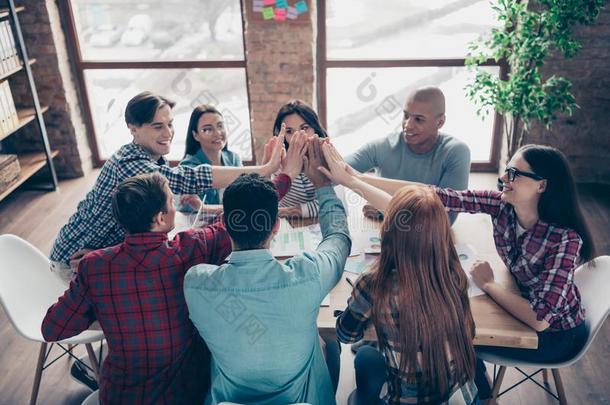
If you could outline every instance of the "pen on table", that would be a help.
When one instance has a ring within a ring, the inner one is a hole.
[[[203,206],[205,203],[207,196],[207,194],[205,194],[202,200],[199,208],[197,212],[194,220],[191,226],[191,227],[195,227],[202,211]]]
[[[354,282],[350,278],[346,276],[346,278],[345,278],[348,284],[353,288],[354,286]]]

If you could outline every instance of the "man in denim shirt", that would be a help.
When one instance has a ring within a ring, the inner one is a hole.
[[[279,229],[277,196],[271,182],[255,174],[241,176],[225,190],[223,203],[225,223],[233,244],[233,251],[226,264],[219,266],[202,264],[191,268],[185,277],[184,290],[191,319],[212,352],[211,379],[211,403],[216,404],[223,401],[265,405],[284,403],[305,402],[322,405],[335,404],[335,396],[316,325],[320,303],[340,279],[351,245],[344,208],[327,179],[316,169],[320,165],[318,140],[314,139],[310,142],[306,173],[316,187],[320,206],[320,226],[323,239],[315,251],[302,253],[283,263],[276,260],[269,250],[270,242]]]

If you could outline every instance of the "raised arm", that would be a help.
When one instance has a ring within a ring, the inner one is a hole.
[[[391,195],[382,189],[370,184],[361,178],[367,178],[376,179],[378,177],[361,175],[353,169],[346,163],[331,143],[323,143],[322,150],[324,154],[328,168],[322,167],[318,169],[334,182],[345,186],[351,189],[365,199],[378,210],[384,211],[391,200]]]
[[[212,186],[215,188],[224,188],[234,181],[241,173],[258,173],[262,176],[268,177],[279,169],[282,162],[283,155],[286,153],[284,149],[285,125],[282,125],[281,131],[275,144],[269,161],[263,165],[259,166],[231,167],[223,166],[212,166]]]
[[[342,160],[332,145],[329,145],[328,149],[335,157],[335,172],[326,174],[331,176],[332,180],[339,183],[347,182],[351,185],[344,184],[355,191],[360,190],[360,194],[379,210],[383,211],[389,201],[386,196],[387,202],[383,206],[383,200],[368,198],[375,198],[371,189],[363,187],[362,183],[367,184],[390,195],[395,194],[398,190],[407,185],[421,185],[422,183],[411,182],[407,181],[383,178],[377,176],[357,173]],[[500,209],[501,202],[499,193],[492,191],[455,190],[432,186],[448,212],[486,213],[493,216],[497,215]],[[331,166],[331,162],[329,162],[329,169]]]
[[[321,299],[337,284],[343,272],[351,247],[351,243],[345,210],[341,202],[336,195],[328,179],[319,171],[318,167],[323,164],[323,158],[320,148],[319,140],[315,138],[309,141],[308,156],[305,160],[305,173],[316,188],[317,195],[320,205],[320,227],[322,235],[322,239],[315,252],[305,253],[305,260],[313,261],[320,274]]]

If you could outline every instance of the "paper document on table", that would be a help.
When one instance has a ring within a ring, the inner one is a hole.
[[[285,218],[280,218],[280,232],[294,229],[291,225],[289,221]]]
[[[312,244],[312,249],[316,249],[319,244],[322,240],[322,235],[319,223],[317,223],[302,228],[308,230],[311,236]],[[352,242],[351,252],[350,250],[349,256],[354,256],[360,253],[355,243]]]
[[[313,245],[311,235],[306,228],[293,228],[293,229],[281,231],[273,238],[270,249],[274,257],[291,257],[301,253],[304,251],[311,250]]]
[[[375,262],[379,256],[377,255],[373,255],[362,253],[356,258],[348,259],[345,266],[345,271],[350,272],[354,274],[360,274],[372,266]]]
[[[474,264],[478,259],[477,255],[471,245],[465,244],[456,244],[455,247],[458,254],[459,259],[463,268],[465,272],[468,277],[469,286],[468,293],[469,297],[471,297],[486,294],[480,288],[475,285],[472,279],[470,272]]]

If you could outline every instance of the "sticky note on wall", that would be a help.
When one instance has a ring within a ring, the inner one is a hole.
[[[298,15],[299,14],[307,13],[308,9],[306,1],[303,0],[296,2],[295,7]]]
[[[286,19],[286,9],[284,9],[276,8],[275,11],[274,16],[274,20],[279,21],[285,21]]]
[[[262,12],[263,18],[265,20],[269,20],[273,18],[274,18],[274,11],[273,7],[265,7]]]
[[[275,0],[275,4],[277,8],[283,9],[287,9],[288,8],[288,4],[287,0]]]
[[[287,12],[287,18],[292,20],[297,19],[298,15],[298,14],[295,7],[288,7]]]
[[[262,12],[262,11],[264,7],[264,0],[253,0],[252,9],[255,12]]]
[[[264,5],[267,6],[273,6],[275,4],[275,0],[262,0],[264,1]]]

